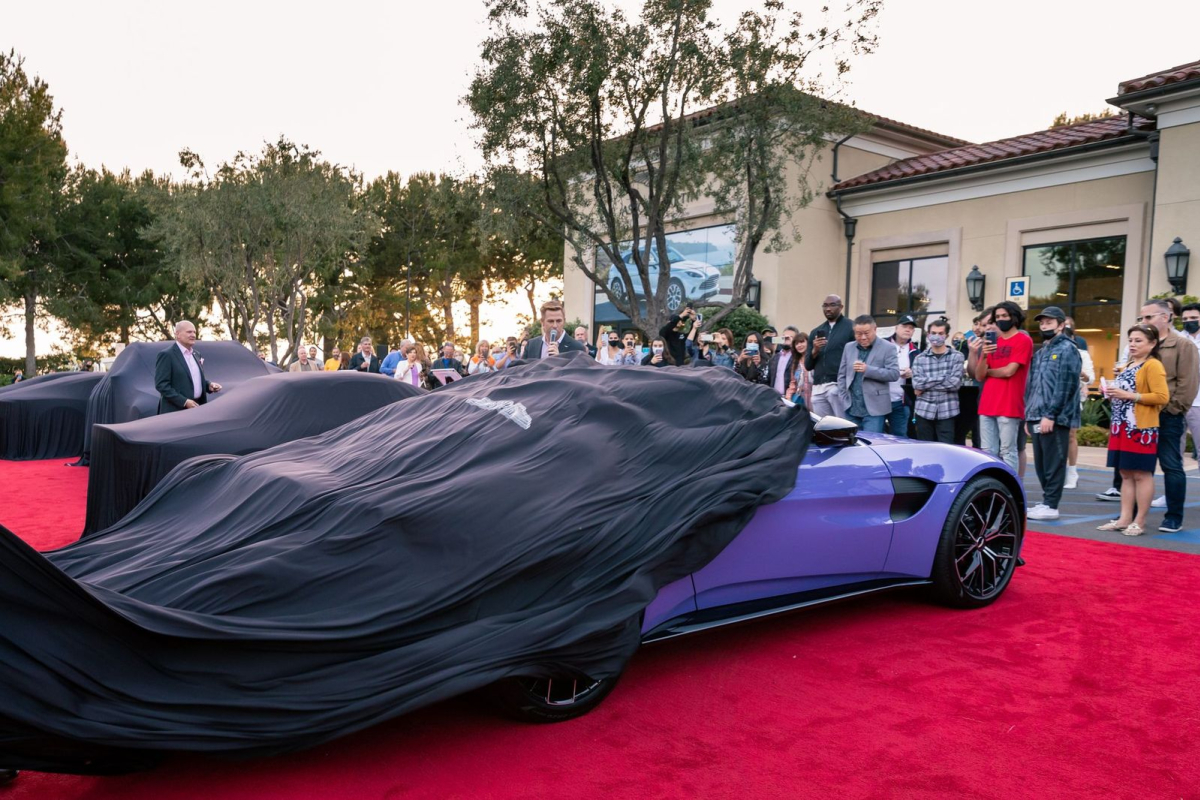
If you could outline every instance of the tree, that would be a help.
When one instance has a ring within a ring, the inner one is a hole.
[[[820,73],[802,81],[801,72],[815,54],[873,50],[875,40],[867,30],[880,5],[879,0],[852,0],[849,20],[805,30],[800,14],[787,14],[779,0],[766,0],[763,11],[746,13],[726,34],[707,18],[711,0],[645,0],[640,19],[633,21],[593,0],[544,0],[532,15],[524,0],[490,0],[491,30],[467,98],[493,183],[513,213],[528,214],[563,231],[572,263],[643,331],[657,331],[679,304],[679,297],[668,298],[670,270],[649,270],[651,262],[669,264],[665,233],[680,222],[688,201],[706,194],[735,222],[738,247],[732,300],[718,311],[713,322],[741,305],[753,275],[753,257],[764,240],[777,249],[788,243],[778,232],[781,213],[811,198],[804,168],[794,197],[784,178],[787,164],[803,153],[807,160],[832,136],[851,132],[862,125],[848,108],[815,99],[825,87]],[[848,70],[848,61],[839,55],[832,60],[838,78]],[[534,184],[520,179],[525,172],[536,176]],[[693,115],[708,106],[712,113]]]
[[[26,375],[36,373],[35,326],[39,301],[52,279],[46,246],[55,237],[55,216],[67,170],[67,149],[61,131],[61,109],[56,109],[47,84],[39,78],[30,78],[24,69],[24,59],[12,52],[0,54],[0,300],[19,299],[24,305],[26,359],[25,364]]]
[[[307,296],[311,287],[325,283],[353,263],[378,224],[359,204],[360,179],[353,172],[320,159],[319,152],[283,139],[265,146],[259,155],[238,154],[232,162],[221,165],[210,179],[198,154],[184,150],[180,162],[190,170],[193,183],[176,192],[171,212],[160,218],[151,232],[165,244],[184,281],[211,291],[230,336],[257,349],[265,343],[275,361],[289,359],[310,327]],[[280,339],[287,345],[282,357],[277,350]]]
[[[1111,110],[1102,110],[1098,112],[1085,112],[1079,115],[1071,116],[1065,111],[1058,114],[1051,123],[1050,128],[1055,128],[1106,119],[1114,115],[1115,111]]]
[[[212,301],[207,292],[183,285],[176,271],[167,267],[165,256],[146,233],[155,219],[155,208],[169,202],[170,185],[148,172],[135,180],[127,171],[118,175],[103,169],[99,172],[81,167],[73,171],[67,183],[57,223],[58,233],[51,246],[55,275],[54,294],[47,303],[49,310],[69,326],[79,348],[86,351],[118,341],[128,344],[132,338],[165,339],[171,335],[172,322],[185,318],[204,325],[203,310]]]

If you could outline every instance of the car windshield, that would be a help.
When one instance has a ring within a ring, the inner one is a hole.
[[[669,263],[675,263],[687,260],[678,250],[668,245],[667,248]],[[656,247],[652,247],[650,253],[648,262],[649,266],[657,266],[658,262],[658,252]],[[625,250],[622,255],[627,264],[631,266],[635,264],[633,257],[632,250]]]

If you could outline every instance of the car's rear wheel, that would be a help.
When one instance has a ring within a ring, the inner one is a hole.
[[[582,675],[551,678],[515,677],[500,681],[490,687],[489,692],[491,700],[502,713],[520,720],[539,723],[561,722],[582,716],[597,707],[614,688],[620,677],[619,673],[611,678],[595,679]]]
[[[609,287],[612,294],[617,300],[624,301],[626,298],[626,293],[623,281],[619,277],[612,280]]]
[[[979,476],[967,484],[953,504],[944,526],[935,557],[931,576],[934,599],[955,608],[979,608],[989,604],[1002,594],[1010,581],[1017,564],[1024,526],[1019,506],[1010,489],[997,479]]]

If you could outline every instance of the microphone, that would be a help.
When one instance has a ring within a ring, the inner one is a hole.
[[[558,333],[557,329],[552,329],[550,333],[550,337],[549,342],[552,343],[557,343],[557,337]]]

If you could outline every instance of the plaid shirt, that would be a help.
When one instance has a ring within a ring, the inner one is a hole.
[[[1056,425],[1071,428],[1079,427],[1081,422],[1081,405],[1079,401],[1079,386],[1082,364],[1078,349],[1074,343],[1063,334],[1059,334],[1040,348],[1034,355],[1027,380],[1025,396],[1027,421],[1038,421],[1043,418],[1052,419]]]
[[[965,360],[961,352],[948,347],[945,353],[938,355],[931,350],[924,350],[916,356],[911,367],[913,372],[912,383],[913,389],[922,393],[916,397],[915,415],[927,420],[949,419],[958,416],[960,412],[958,389],[962,386]]]

